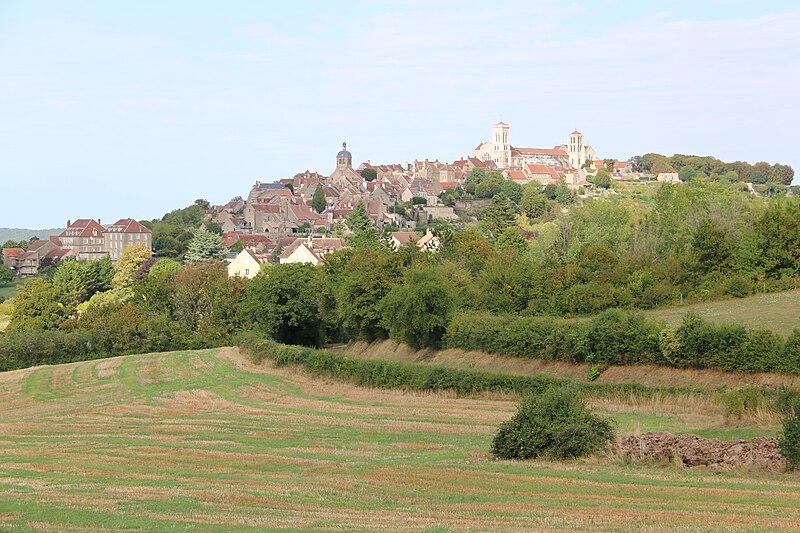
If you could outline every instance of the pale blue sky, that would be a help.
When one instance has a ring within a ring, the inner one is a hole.
[[[100,217],[104,222],[123,217],[152,218],[203,197],[217,204],[247,193],[254,180],[270,181],[308,169],[330,174],[342,140],[347,141],[356,161],[401,162],[419,157],[451,161],[470,152],[500,117],[511,124],[512,145],[553,147],[577,126],[602,157],[626,158],[646,152],[691,153],[734,159],[788,163],[800,171],[796,132],[800,118],[800,59],[800,3],[793,1],[565,1],[487,2],[430,0],[325,2],[73,1],[0,0],[0,226],[40,228],[63,225],[68,218]]]

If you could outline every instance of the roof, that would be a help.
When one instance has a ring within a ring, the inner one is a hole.
[[[254,210],[270,213],[280,213],[281,211],[280,205],[276,204],[260,204],[252,206]]]
[[[258,183],[257,187],[255,188],[262,189],[281,189],[286,188],[284,185],[278,182],[273,182],[271,183]]]
[[[26,252],[22,248],[18,248],[14,247],[15,248],[2,248],[2,252],[5,257],[20,257],[24,256]]]
[[[529,177],[522,171],[518,170],[511,170],[507,172],[508,178],[514,181],[528,181]]]
[[[102,235],[105,231],[105,229],[99,222],[92,219],[79,219],[67,225],[69,226],[59,235],[59,238],[68,237],[85,237]]]
[[[267,237],[263,235],[257,235],[254,234],[250,235],[241,235],[239,239],[244,247],[254,247],[262,243],[265,247],[270,247],[274,245],[273,241]]]
[[[119,233],[151,233],[150,230],[136,220],[129,218],[124,218],[106,227],[106,232]]]
[[[345,247],[347,246],[344,240],[337,238],[319,238],[297,237],[290,245],[284,249],[280,255],[281,258],[287,258],[291,256],[294,251],[301,246],[305,246],[319,261],[324,261],[324,255]]]
[[[583,135],[582,133],[577,130],[573,131],[570,135]]]
[[[567,157],[567,152],[561,149],[555,148],[551,149],[541,148],[525,148],[515,147],[513,148],[522,154],[535,155],[542,155]]]
[[[352,155],[346,148],[346,142],[342,142],[342,150],[337,153],[337,157],[346,157],[352,159]]]
[[[540,175],[548,175],[556,179],[560,177],[556,169],[550,166],[545,165],[541,164],[528,164],[527,167],[531,174]]]
[[[406,245],[411,243],[415,243],[419,240],[420,236],[414,232],[402,231],[392,232],[391,235],[394,238],[402,245]]]

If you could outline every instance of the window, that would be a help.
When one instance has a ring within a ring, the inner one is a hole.
[[[249,276],[250,274],[250,269],[245,269],[245,276]]]

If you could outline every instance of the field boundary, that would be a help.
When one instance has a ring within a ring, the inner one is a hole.
[[[508,374],[517,376],[544,375],[588,383],[589,363],[575,363],[490,354],[482,351],[471,351],[455,348],[440,350],[425,349],[417,350],[393,340],[382,340],[369,343],[361,341],[350,342],[342,351],[349,356],[363,359],[393,361]],[[595,383],[618,384],[637,384],[649,387],[684,388],[700,388],[783,387],[800,389],[800,376],[792,374],[731,372],[713,369],[676,368],[657,365],[616,365],[606,367]]]

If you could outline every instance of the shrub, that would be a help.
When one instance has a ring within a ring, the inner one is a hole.
[[[800,464],[800,400],[795,400],[793,408],[783,419],[783,428],[778,440],[779,449],[786,460],[789,470],[795,470]]]
[[[509,421],[501,425],[492,443],[492,453],[497,457],[503,459],[531,459],[544,455],[562,459],[584,456],[600,448],[613,437],[613,429],[610,421],[592,414],[583,401],[571,387],[561,387],[551,389],[537,397],[529,396],[523,399],[515,416]]]

